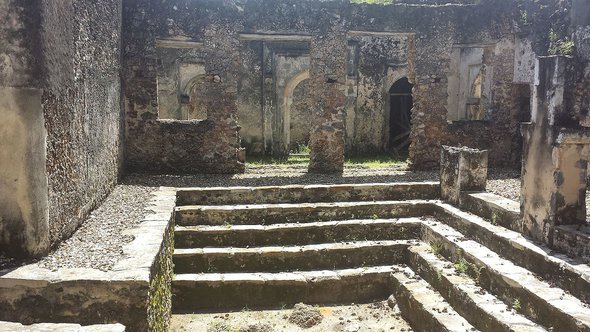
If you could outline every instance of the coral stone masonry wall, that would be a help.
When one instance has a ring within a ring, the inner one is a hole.
[[[124,7],[124,67],[127,152],[127,167],[132,171],[174,172],[181,173],[207,172],[212,173],[236,173],[244,170],[243,157],[239,146],[238,125],[236,112],[239,63],[239,44],[237,33],[240,29],[239,25],[216,13],[222,3],[212,2],[205,4],[182,1],[176,3],[145,1],[126,1]],[[202,55],[200,59],[176,59],[181,63],[200,62],[204,67],[205,73],[203,93],[196,98],[203,100],[207,119],[185,120],[169,120],[161,119],[158,112],[157,67],[163,60],[158,58],[158,48],[155,41],[160,38],[164,39],[163,44],[170,48],[188,49],[193,48],[200,51]],[[173,44],[174,37],[183,36]]]
[[[165,172],[239,172],[243,170],[243,146],[249,154],[287,155],[290,145],[288,104],[300,102],[292,100],[284,84],[305,72],[305,61],[309,57],[309,94],[306,98],[313,115],[308,127],[297,130],[310,132],[313,170],[332,171],[342,168],[340,153],[363,154],[388,150],[389,134],[389,89],[396,81],[405,77],[413,86],[414,107],[411,114],[410,157],[416,169],[437,166],[440,144],[461,145],[489,150],[490,165],[517,165],[522,147],[517,125],[526,111],[526,88],[531,81],[533,48],[527,38],[532,35],[537,50],[537,35],[522,20],[540,19],[536,16],[525,17],[526,1],[481,1],[477,4],[449,4],[441,6],[430,3],[378,5],[334,1],[256,0],[223,2],[210,0],[152,2],[129,0],[124,5],[124,68],[128,163],[129,169]],[[189,120],[163,120],[158,109],[165,106],[158,98],[158,84],[158,65],[175,61],[180,68],[197,63],[204,66],[206,87],[202,93],[175,97],[181,103],[196,100],[206,103],[207,119]],[[190,49],[203,53],[198,59],[181,56],[163,58],[159,50],[163,45],[181,50]],[[475,67],[461,68],[461,54],[474,54]],[[464,96],[462,105],[448,102],[460,93]],[[326,155],[329,164],[319,161],[319,155]],[[473,114],[461,115],[466,106]]]
[[[70,236],[89,213],[110,191],[116,183],[123,157],[121,113],[120,51],[121,19],[121,0],[75,0],[71,1],[44,1],[42,8],[42,34],[46,73],[46,80],[42,99],[47,131],[47,166],[49,198],[50,239],[54,243]]]
[[[0,100],[0,112],[3,121],[0,125],[0,245],[4,252],[15,255],[32,256],[43,255],[53,245],[70,236],[90,212],[110,191],[116,182],[123,159],[122,147],[120,61],[121,0],[75,0],[65,1],[11,0],[0,3],[0,15],[3,19],[0,28]]]

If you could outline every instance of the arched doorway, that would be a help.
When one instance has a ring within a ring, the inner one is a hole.
[[[388,146],[391,151],[398,152],[407,152],[410,144],[411,116],[411,111],[413,106],[412,89],[412,85],[405,76],[404,77],[396,81],[391,87],[389,91],[389,139]]]
[[[293,89],[292,103],[289,110],[290,121],[289,136],[289,150],[298,153],[302,153],[301,149],[308,146],[309,142],[312,117],[311,108],[309,102],[308,80],[303,80]]]
[[[285,142],[287,147],[287,151],[291,151],[300,152],[298,148],[308,144],[311,125],[311,120],[312,114],[309,106],[308,89],[309,70],[307,69],[294,76],[287,84],[284,91],[284,124]]]

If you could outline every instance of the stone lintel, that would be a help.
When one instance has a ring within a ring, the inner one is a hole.
[[[361,37],[366,36],[383,37],[387,37],[394,36],[392,37],[414,36],[415,34],[416,33],[401,32],[379,31],[350,31],[346,34],[350,37],[355,37],[359,36]]]
[[[200,48],[204,46],[203,42],[187,39],[156,39],[155,44],[156,48]]]
[[[311,35],[293,34],[280,34],[258,33],[241,33],[239,36],[240,40],[247,41],[307,41],[307,42],[311,41],[312,37]]]

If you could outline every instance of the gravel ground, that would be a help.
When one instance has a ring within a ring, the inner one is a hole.
[[[409,172],[404,164],[380,168],[370,168],[359,166],[348,166],[342,175],[308,174],[303,166],[290,166],[264,165],[262,166],[248,166],[245,174],[231,175],[158,175],[130,174],[117,186],[100,207],[96,209],[71,238],[61,244],[48,256],[38,261],[40,266],[50,269],[87,267],[108,271],[122,258],[122,247],[134,239],[130,236],[124,235],[124,231],[139,223],[147,212],[144,208],[150,199],[150,194],[160,186],[181,187],[246,186],[267,185],[353,183],[422,181],[438,181],[438,171]],[[507,170],[491,170],[488,190],[518,201],[519,184],[518,172]],[[4,258],[0,252],[0,269],[30,263]]]
[[[518,202],[520,199],[520,191],[521,185],[520,174],[520,170],[508,169],[493,169],[489,171],[486,189],[489,193],[490,192]]]
[[[294,309],[254,310],[247,309],[240,311],[224,313],[201,313],[181,315],[173,315],[172,318],[170,331],[175,332],[191,331],[196,332],[249,331],[247,332],[299,332],[303,331],[310,332],[329,332],[400,331],[412,331],[411,327],[400,315],[396,304],[393,309],[388,306],[387,301],[381,301],[365,304],[358,304],[331,306],[322,306],[316,307],[323,318],[315,325],[303,328],[290,321],[294,313]]]

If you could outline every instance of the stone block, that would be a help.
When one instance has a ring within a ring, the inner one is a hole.
[[[485,190],[487,178],[488,158],[488,150],[480,150],[463,147],[455,147],[443,146],[441,152],[441,164],[440,168],[441,188],[441,199],[459,205],[461,197],[460,193],[466,191],[481,191]]]

